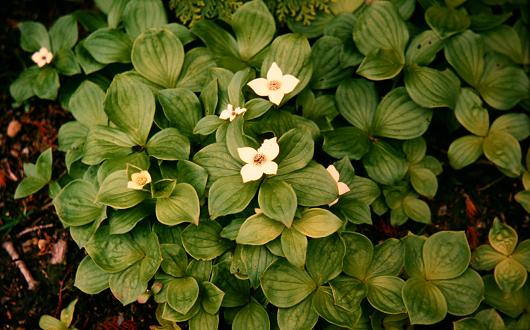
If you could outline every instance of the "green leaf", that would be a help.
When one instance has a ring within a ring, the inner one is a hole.
[[[180,41],[175,34],[165,29],[158,29],[154,30],[149,30],[143,33],[135,40],[132,48],[131,59],[133,65],[136,71],[149,80],[157,84],[166,88],[171,88],[175,87],[184,61],[184,49]]]
[[[81,71],[80,67],[77,61],[75,53],[70,49],[63,49],[57,53],[54,59],[54,63],[56,68],[58,72],[64,75],[71,76],[80,73]]]
[[[341,127],[328,132],[325,132],[324,137],[323,150],[334,158],[339,158],[348,157],[349,159],[358,160],[362,158],[370,149],[370,141],[368,135],[363,131],[355,127]]]
[[[26,176],[18,186],[15,192],[14,198],[17,199],[26,197],[42,189],[51,180],[53,160],[52,148],[49,148],[40,154],[35,164],[27,163],[24,164],[24,171]]]
[[[410,277],[425,278],[425,270],[423,258],[423,247],[426,240],[425,236],[417,236],[410,233],[401,240],[404,244],[404,267],[405,271]]]
[[[500,116],[492,123],[490,129],[491,132],[499,131],[503,131],[510,134],[518,140],[521,141],[527,138],[530,134],[530,117],[523,113],[511,113]]]
[[[217,330],[219,323],[219,314],[212,315],[206,312],[202,309],[200,309],[197,314],[190,319],[189,324],[189,330]]]
[[[515,29],[507,25],[501,25],[495,28],[485,31],[482,34],[484,41],[485,45],[490,49],[494,51],[507,56],[514,62],[519,64],[523,64],[523,57],[522,44],[518,34]]]
[[[432,115],[432,111],[418,106],[408,95],[405,88],[395,88],[383,98],[377,107],[373,120],[372,132],[375,135],[397,139],[407,140],[421,136],[428,129]]]
[[[109,87],[105,101],[105,110],[110,120],[125,132],[139,145],[144,145],[146,141],[153,122],[155,110],[155,99],[150,89],[146,86],[130,77],[123,75],[116,75]]]
[[[512,257],[524,266],[527,270],[527,272],[530,268],[530,240],[525,240],[519,244],[516,249],[512,255]]]
[[[102,125],[104,126],[108,124],[108,118],[104,111],[104,106],[105,92],[96,84],[88,80],[86,80],[80,85],[71,97],[69,103],[69,109],[76,120],[88,127],[91,127],[97,125]]]
[[[391,48],[400,53],[403,53],[409,38],[408,30],[405,23],[391,2],[373,2],[366,6],[359,16],[358,21],[353,30],[353,38],[358,49],[365,55],[379,48]]]
[[[32,66],[21,73],[18,77],[9,87],[10,94],[17,103],[21,103],[35,95],[33,88],[33,82],[39,74],[40,70],[36,66]]]
[[[61,311],[60,319],[66,326],[70,326],[71,322],[72,322],[75,309],[75,306],[78,300],[79,299],[73,299],[75,300],[71,301],[69,305]]]
[[[440,280],[432,282],[443,294],[447,303],[447,309],[450,314],[461,316],[469,315],[479,308],[480,303],[484,298],[484,284],[479,274],[473,270],[467,269],[463,274],[456,278],[448,280]]]
[[[253,288],[258,288],[260,285],[260,279],[262,275],[265,271],[277,258],[264,246],[259,246],[241,245],[236,248],[240,249],[241,255],[241,259],[245,266],[248,277],[250,283]]]
[[[296,194],[299,205],[308,207],[315,206],[326,205],[335,200],[338,196],[337,184],[323,166],[314,162],[310,162],[307,166],[302,169],[280,176],[275,176],[269,179],[271,181],[283,181],[291,185]]]
[[[297,200],[295,192],[289,184],[281,181],[265,181],[260,187],[258,195],[258,201],[260,208],[267,217],[282,222],[286,227],[290,227],[295,215],[297,207]]]
[[[187,267],[186,272],[189,276],[194,277],[198,281],[202,282],[209,281],[212,273],[213,269],[212,261],[208,261],[192,259]]]
[[[328,236],[332,234],[342,227],[343,223],[340,219],[328,210],[316,208],[308,209],[303,212],[301,217],[293,222],[293,228],[305,235],[312,238],[320,238]]]
[[[256,147],[255,143],[249,138],[245,135],[244,128],[244,121],[243,117],[239,116],[233,121],[227,124],[226,129],[225,139],[227,148],[229,152],[233,158],[241,161],[238,152],[238,148],[249,147]]]
[[[148,195],[146,191],[132,189],[127,187],[129,180],[126,170],[121,170],[112,173],[105,178],[101,184],[98,192],[95,201],[112,207],[116,209],[125,209],[130,208],[142,202]]]
[[[21,36],[20,38],[20,45],[23,50],[27,52],[33,52],[37,51],[42,47],[44,47],[51,51],[50,42],[49,36],[45,26],[38,22],[26,21],[18,24],[18,29],[19,27]]]
[[[425,20],[430,27],[443,39],[445,39],[453,35],[466,30],[471,23],[470,18],[464,8],[458,9],[435,5],[428,8],[425,12]]]
[[[445,57],[461,78],[473,87],[477,87],[483,74],[485,65],[484,56],[484,42],[480,35],[476,34],[469,30],[466,31],[447,40],[444,50]]]
[[[318,315],[312,307],[312,300],[310,296],[309,298],[305,299],[299,303],[291,307],[287,308],[278,308],[277,321],[280,329],[290,329],[309,330],[313,329],[316,324],[318,320]]]
[[[379,48],[373,50],[369,53],[366,56],[355,73],[370,80],[379,81],[393,78],[400,73],[404,65],[405,60],[402,53],[394,49],[387,49]]]
[[[202,307],[207,313],[212,314],[217,314],[221,306],[222,301],[224,297],[224,292],[212,283],[210,282],[202,282],[203,292],[203,296],[201,302]]]
[[[170,124],[178,129],[183,133],[189,136],[192,134],[194,129],[201,117],[201,107],[200,102],[196,95],[188,89],[178,88],[166,89],[161,91],[158,95],[158,100],[162,106],[165,117],[169,120]]]
[[[208,135],[216,131],[221,125],[225,123],[225,121],[221,119],[216,115],[207,115],[199,120],[193,130],[193,134]]]
[[[400,278],[393,276],[379,276],[370,279],[367,284],[367,298],[371,305],[383,313],[392,314],[398,314],[406,312],[401,294],[405,281]]]
[[[479,136],[485,136],[488,134],[489,126],[489,115],[487,110],[483,108],[481,98],[471,89],[467,88],[463,88],[458,97],[454,112],[457,119],[469,132]]]
[[[460,169],[473,163],[482,155],[483,151],[483,146],[484,138],[471,135],[467,135],[459,138],[451,143],[448,150],[448,154],[449,162],[452,167],[456,169]]]
[[[428,238],[423,247],[423,258],[425,266],[425,270],[426,278],[430,280],[448,280],[459,276],[467,269],[471,255],[469,246],[464,232],[445,231],[447,232],[439,232],[434,234]]]
[[[78,179],[72,181],[65,186],[54,199],[53,201],[58,217],[65,225],[72,226],[81,226],[87,224],[106,218],[106,207],[95,203],[96,199],[97,191],[93,184],[87,181]]]
[[[253,198],[259,186],[260,181],[254,181],[246,183],[243,183],[240,175],[232,175],[234,176],[223,177],[215,181],[210,188],[208,198],[208,210],[212,220],[217,218],[217,217],[240,212],[245,209]]]
[[[81,67],[83,71],[86,75],[93,73],[102,69],[105,65],[95,60],[95,59],[86,48],[84,44],[85,44],[85,40],[81,40],[75,48],[75,53],[76,59],[78,63]]]
[[[368,270],[372,262],[374,251],[371,241],[365,236],[359,233],[353,232],[344,232],[341,234],[346,246],[346,253],[344,259],[344,264],[343,269],[344,273],[363,281],[365,280]]]
[[[471,264],[475,269],[480,270],[491,270],[500,262],[506,258],[506,256],[495,250],[492,246],[488,245],[482,245],[475,249],[472,255]]]
[[[313,307],[318,314],[327,321],[335,325],[342,327],[349,327],[357,323],[361,315],[361,309],[359,308],[353,311],[349,311],[335,304],[331,288],[322,286],[321,285],[312,297]]]
[[[523,265],[517,261],[511,258],[507,258],[502,261],[496,265],[494,272],[495,281],[496,281],[500,289],[505,292],[513,292],[519,290],[525,283],[527,279],[527,271]]]
[[[497,310],[513,318],[517,317],[524,312],[524,307],[527,303],[528,291],[528,286],[524,286],[522,289],[512,292],[505,292],[500,289],[495,280],[493,275],[485,275],[483,279],[485,287],[484,293],[485,297],[485,303],[493,307]]]
[[[303,268],[306,263],[307,250],[308,242],[307,237],[298,231],[293,228],[284,228],[281,234],[281,249],[284,254],[286,259],[292,264],[298,267]]]
[[[494,108],[501,110],[507,110],[512,108],[523,99],[527,98],[530,87],[530,80],[523,70],[519,67],[507,65],[503,59],[495,56],[490,56],[486,58],[485,69],[479,84],[477,88],[485,101]]]
[[[229,154],[227,147],[224,143],[213,143],[198,151],[193,157],[193,161],[204,168],[208,171],[209,179],[212,183],[221,178],[232,176],[232,180],[236,185],[236,177],[242,182],[240,175],[241,164]]]
[[[90,129],[86,142],[84,150],[83,163],[90,165],[96,165],[102,162],[103,160],[124,157],[132,153],[132,147],[136,145],[127,134],[115,128],[100,126],[95,126]]]
[[[144,257],[144,253],[135,241],[132,240],[131,235],[127,234],[121,235],[109,235],[109,226],[101,226],[94,235],[88,242],[85,247],[88,254],[96,264],[98,266],[103,270],[109,273],[117,273],[126,269]]]
[[[262,330],[270,330],[270,323],[269,316],[265,308],[254,300],[253,299],[250,303],[238,311],[234,318],[232,325],[232,329],[237,330],[251,329]],[[259,3],[264,4],[260,1]]]
[[[185,222],[189,222],[197,225],[199,222],[199,218],[200,208],[199,199],[195,190],[189,183],[178,183],[173,190],[170,196],[166,198],[158,198],[156,202],[156,216],[158,221],[166,225],[173,226]]]
[[[247,110],[245,114],[245,119],[248,120],[254,119],[259,117],[263,115],[272,107],[272,103],[266,100],[257,98],[256,99],[252,99],[246,102],[244,106]]]
[[[414,197],[410,196],[406,196],[403,200],[402,204],[403,210],[407,216],[415,221],[428,224],[431,223],[431,212],[429,207],[426,202]]]
[[[276,38],[272,43],[269,51],[262,63],[261,68],[261,76],[265,76],[274,61],[276,62],[284,75],[289,74],[294,76],[300,80],[293,91],[285,95],[282,100],[283,104],[303,90],[307,86],[311,79],[313,68],[311,60],[311,48],[307,38],[299,34],[290,33],[284,34]]]
[[[433,283],[417,278],[409,278],[402,289],[403,300],[409,316],[411,324],[424,324],[428,325],[437,323],[443,320],[447,313],[447,304],[443,294]]]
[[[391,238],[376,246],[373,255],[373,259],[366,273],[366,279],[382,276],[397,276],[400,272],[403,266],[404,255],[403,246],[399,240]],[[369,253],[371,249],[369,249],[365,253]]]
[[[236,241],[238,244],[257,245],[263,245],[279,236],[285,227],[283,224],[278,221],[269,218],[263,214],[256,214],[246,219],[242,225],[237,236]]]
[[[190,277],[185,277],[181,278],[175,278],[170,281],[168,285],[167,292],[168,304],[179,313],[184,314],[188,313],[191,309],[197,300],[199,295],[199,286],[197,282],[194,278]]]
[[[191,31],[194,35],[198,36],[213,54],[215,59],[219,66],[227,68],[234,72],[240,70],[245,67],[239,58],[238,47],[236,41],[233,36],[213,22],[205,20],[202,20],[193,25]]]
[[[407,48],[405,57],[407,64],[413,64],[425,66],[431,63],[435,58],[439,50],[444,49],[444,44],[441,38],[437,34],[437,33],[431,30],[426,30],[419,34],[414,37]]]
[[[97,294],[101,292],[109,287],[109,276],[110,274],[98,267],[94,262],[89,256],[85,256],[79,265],[76,272],[74,286],[81,290],[83,292],[89,294]]]
[[[342,215],[344,219],[351,222],[355,224],[361,224],[365,223],[368,224],[372,224],[371,214],[369,205],[362,201],[354,199],[349,199],[341,198],[340,202],[338,206]]]
[[[186,252],[180,244],[161,244],[160,247],[161,248],[162,260],[161,267],[164,272],[172,276],[177,277],[186,277],[186,269],[188,265],[188,260]]]
[[[231,17],[231,24],[236,36],[238,49],[242,60],[246,61],[252,58],[271,42],[276,31],[274,19],[264,2],[256,0],[245,4],[238,9]]]
[[[506,256],[510,256],[516,248],[518,240],[518,235],[514,228],[506,224],[504,224],[497,218],[495,218],[488,234],[488,239],[491,246],[497,251],[505,255]]]
[[[348,79],[350,80],[345,80],[338,86],[336,94],[337,109],[342,116],[352,125],[365,132],[371,132],[373,118],[378,102],[379,102],[374,83],[368,81],[363,79]]]
[[[190,224],[182,233],[182,242],[186,252],[196,259],[203,260],[211,260],[221,255],[226,251],[231,248],[231,243],[227,240],[221,238],[220,235],[222,228],[219,224],[213,221],[203,221],[198,225]]]
[[[150,28],[156,28],[167,24],[166,12],[163,5],[162,1],[158,0],[134,0],[127,3],[123,12],[123,20],[125,27],[125,29],[130,37],[134,39],[140,34]]]
[[[131,53],[132,43],[131,39],[124,33],[118,30],[102,29],[98,29],[87,37],[83,42],[84,47],[96,61],[105,64],[116,63],[114,62],[123,63],[130,63],[131,61],[130,57]]]
[[[190,151],[190,143],[187,137],[183,135],[175,128],[167,128],[158,132],[150,138],[146,145],[146,149],[148,154],[160,160],[175,160],[188,159]]]
[[[177,178],[178,182],[183,183],[187,183],[191,184],[196,191],[200,198],[203,196],[205,191],[208,175],[206,170],[198,165],[195,164],[190,161],[182,160],[177,163]]]
[[[435,174],[430,170],[425,168],[417,167],[412,167],[409,171],[410,177],[410,181],[415,191],[421,195],[433,199],[437,191],[438,187],[438,182]]]
[[[381,140],[373,144],[370,151],[363,159],[363,163],[367,173],[370,178],[379,183],[389,185],[393,185],[402,179],[405,175],[408,169],[408,165],[402,154],[390,144]]]
[[[310,134],[300,129],[293,129],[282,135],[278,141],[280,152],[275,161],[278,163],[278,168],[277,175],[286,174],[303,168],[312,160],[314,151],[314,142]]]
[[[448,69],[441,71],[427,67],[411,66],[405,72],[405,85],[408,93],[414,102],[424,107],[429,108],[445,107],[454,108],[456,103],[460,87],[460,81],[453,72]]]
[[[310,276],[303,270],[290,264],[286,261],[280,260],[270,266],[261,278],[261,285],[264,293],[268,300],[274,305],[281,308],[286,308],[291,307],[301,302],[315,290],[316,286]]]
[[[306,267],[308,272],[318,286],[330,281],[338,276],[342,272],[344,255],[346,251],[344,242],[336,235],[335,235],[324,238],[310,240],[308,246]],[[322,258],[322,256],[326,256],[326,258]]]
[[[66,15],[59,18],[51,27],[49,33],[51,44],[51,51],[57,53],[62,50],[67,49],[72,49],[76,43],[78,39],[78,33],[77,22],[76,18],[72,15]]]
[[[341,307],[349,311],[353,311],[357,309],[366,295],[366,285],[362,281],[348,276],[340,275],[334,279],[330,282],[330,286],[332,290],[334,299],[336,305]]]
[[[210,69],[215,68],[215,62],[211,53],[205,47],[198,47],[192,49],[188,52],[186,54],[179,79],[176,87],[188,89],[194,92],[200,92],[210,79]]]
[[[58,90],[60,86],[59,78],[58,74],[56,70],[48,66],[40,69],[33,82],[33,91],[36,96],[42,99],[52,100],[56,99],[58,94]]]
[[[352,68],[344,68],[341,64],[341,59],[339,55],[343,52],[344,45],[342,41],[338,38],[330,36],[323,36],[316,41],[312,46],[311,57],[314,69],[311,85],[312,89],[326,89],[336,87],[343,79],[350,77],[353,72]]]
[[[64,323],[57,319],[49,315],[42,315],[39,320],[39,327],[44,330],[68,330],[68,328]]]
[[[519,177],[523,170],[521,162],[522,160],[521,148],[517,140],[510,134],[499,130],[491,131],[484,140],[483,148],[485,156],[497,166],[505,170],[505,175],[512,177]]]

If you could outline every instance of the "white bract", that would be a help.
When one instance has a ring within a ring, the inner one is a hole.
[[[131,181],[128,181],[128,183],[127,187],[131,189],[141,190],[143,187],[151,182],[151,177],[148,171],[142,170],[142,171],[135,173],[131,174]]]
[[[299,82],[299,79],[290,74],[283,75],[282,71],[277,64],[273,62],[267,73],[267,78],[258,78],[251,81],[246,85],[251,87],[258,96],[268,96],[270,101],[276,105],[280,104],[285,94],[287,94],[293,91]]]
[[[31,56],[32,61],[36,63],[39,68],[43,67],[47,64],[51,63],[52,59],[53,59],[53,55],[47,48],[43,47],[36,52]]]
[[[245,108],[236,107],[235,110],[232,104],[228,104],[226,109],[221,112],[219,118],[225,120],[229,119],[231,123],[237,116],[242,114],[246,112],[247,109]]]
[[[337,184],[339,195],[342,195],[350,191],[350,188],[344,183],[339,181],[339,173],[335,167],[333,166],[335,165],[329,165],[326,170],[328,171],[333,178]],[[328,205],[331,206],[337,203],[338,202],[338,198]]]
[[[279,145],[277,144],[276,137],[269,139],[265,139],[260,148],[256,149],[249,147],[238,148],[238,154],[241,160],[246,163],[242,168],[240,172],[244,183],[258,180],[265,174],[273,175],[277,173],[278,165],[273,160],[279,155]]]

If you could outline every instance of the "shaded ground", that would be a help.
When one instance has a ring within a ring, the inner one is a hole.
[[[37,329],[39,317],[44,314],[59,315],[60,310],[75,298],[79,298],[73,325],[80,329],[145,329],[156,322],[154,318],[155,304],[122,306],[108,291],[96,296],[85,295],[73,287],[76,268],[83,256],[55,216],[53,208],[45,190],[20,201],[13,201],[13,194],[18,183],[23,176],[22,164],[29,161],[34,162],[39,154],[49,146],[56,147],[57,129],[71,117],[53,102],[35,101],[30,108],[12,109],[8,91],[9,84],[22,69],[21,56],[30,56],[21,52],[18,47],[18,33],[15,28],[18,21],[31,19],[50,24],[60,15],[85,5],[80,1],[47,1],[28,0],[6,2],[0,13],[2,22],[0,36],[0,108],[0,241],[11,240],[34,277],[40,283],[36,291],[28,291],[26,282],[5,251],[0,252],[0,329]],[[426,226],[410,222],[404,226],[395,229],[389,225],[386,215],[380,219],[374,218],[374,227],[363,227],[362,230],[376,240],[391,237],[401,237],[409,230],[418,233],[430,233],[440,230],[466,230],[470,243],[473,247],[485,242],[488,229],[494,217],[498,216],[516,228],[522,238],[528,238],[530,231],[530,218],[512,198],[522,188],[519,182],[505,177],[489,163],[482,162],[457,172],[444,165],[444,172],[439,178],[440,187],[435,201],[430,202],[433,218],[433,226]],[[449,141],[446,131],[429,131],[429,154],[434,154],[439,160],[447,160],[446,153]],[[54,243],[67,242],[68,251],[65,261],[58,265],[50,265]],[[14,138],[7,137],[7,127],[14,119],[21,124],[21,129]],[[61,153],[54,152],[54,176],[64,170]]]

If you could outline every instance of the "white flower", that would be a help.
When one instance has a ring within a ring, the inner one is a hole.
[[[226,109],[222,111],[220,115],[220,119],[226,120],[229,119],[231,123],[237,116],[242,114],[246,112],[247,110],[248,109],[244,108],[237,107],[234,109],[232,104],[228,104]]]
[[[339,181],[339,173],[335,167],[333,166],[335,165],[329,165],[326,170],[328,171],[333,178],[337,184],[339,195],[342,195],[350,191],[350,188],[344,183]],[[337,203],[338,202],[338,198],[328,205],[331,206]]]
[[[148,171],[142,170],[142,171],[135,173],[134,172],[131,176],[131,181],[128,181],[128,183],[127,187],[131,189],[141,190],[143,187],[151,182],[151,177]]]
[[[251,81],[246,85],[251,87],[258,96],[268,96],[270,101],[276,105],[280,104],[285,94],[287,94],[293,91],[299,82],[299,79],[290,74],[284,75],[276,63],[277,62],[273,62],[267,73],[267,78],[258,78]]]
[[[279,147],[276,141],[276,137],[269,139],[265,139],[260,148],[256,149],[249,147],[238,148],[238,152],[240,159],[246,163],[242,168],[240,172],[244,183],[251,181],[255,181],[261,178],[265,174],[276,174],[278,166],[273,160],[279,155]]]
[[[51,63],[52,59],[53,59],[53,55],[47,48],[43,47],[36,52],[31,56],[32,61],[36,63],[40,69],[41,68],[47,64]]]

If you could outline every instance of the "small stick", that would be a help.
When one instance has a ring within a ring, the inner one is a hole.
[[[55,225],[51,224],[47,224],[45,225],[36,226],[29,228],[27,228],[19,233],[16,237],[19,238],[24,235],[31,232],[44,229],[51,228]]]
[[[7,241],[2,244],[2,246],[6,251],[14,262],[22,274],[28,285],[28,290],[34,290],[38,286],[39,282],[34,279],[26,265],[24,261],[19,259],[20,257],[17,252],[12,242],[11,241]]]

